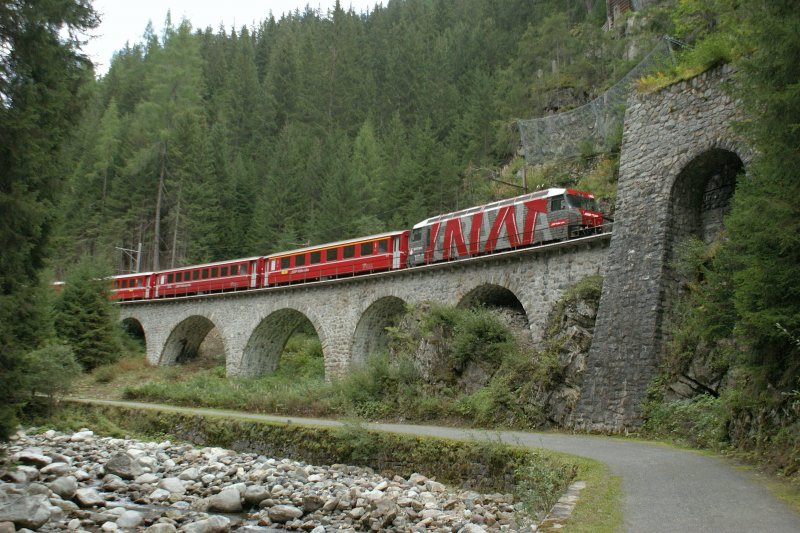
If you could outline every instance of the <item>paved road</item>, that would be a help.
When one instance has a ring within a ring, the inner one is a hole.
[[[660,445],[595,436],[540,433],[483,431],[441,427],[395,424],[365,424],[370,428],[392,432],[462,439],[484,438],[533,447],[559,451],[599,460],[609,465],[613,473],[621,477],[623,490],[623,511],[625,530],[630,533],[715,532],[726,533],[743,532],[800,533],[800,515],[772,496],[748,473],[734,468],[723,459]],[[227,415],[256,420],[283,422],[290,421],[310,425],[333,426],[341,424],[332,420],[263,415],[214,409],[184,408],[153,404],[96,400],[76,400],[95,403],[215,415]]]

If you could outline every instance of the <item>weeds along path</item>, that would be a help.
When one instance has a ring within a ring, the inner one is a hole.
[[[468,440],[483,439],[558,451],[598,460],[608,464],[614,474],[621,477],[623,489],[623,511],[625,531],[633,533],[676,532],[748,532],[797,533],[800,529],[800,515],[770,494],[750,473],[737,469],[724,459],[655,443],[639,442],[610,437],[509,431],[488,431],[401,424],[364,424],[368,428],[382,431]],[[174,407],[166,405],[103,400],[71,399],[78,402],[162,410],[203,415],[228,416],[246,419],[324,426],[339,426],[340,422],[333,420],[264,415],[215,409]]]

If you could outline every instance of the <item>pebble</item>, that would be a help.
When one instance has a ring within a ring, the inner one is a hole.
[[[87,428],[73,434],[63,434],[51,430],[38,435],[19,432],[12,441],[0,447],[0,453],[8,461],[0,464],[0,533],[27,528],[44,532],[67,531],[143,531],[147,533],[212,533],[230,531],[310,531],[314,533],[337,531],[461,531],[465,533],[531,531],[531,523],[515,508],[512,495],[484,494],[454,489],[419,473],[390,479],[374,473],[371,469],[345,465],[316,466],[285,459],[271,458],[214,447],[206,448],[168,442],[146,442],[97,436]]]

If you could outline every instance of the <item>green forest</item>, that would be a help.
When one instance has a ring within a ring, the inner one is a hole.
[[[517,156],[519,140],[515,119],[563,111],[594,98],[621,77],[663,35],[663,16],[637,26],[636,35],[604,32],[605,1],[576,2],[514,0],[500,3],[487,0],[447,1],[411,0],[378,5],[367,14],[344,10],[339,4],[324,14],[309,8],[276,18],[268,16],[254,28],[192,28],[191,21],[166,19],[162,35],[146,27],[144,41],[126,46],[113,57],[108,74],[83,88],[87,109],[63,149],[63,166],[67,171],[55,256],[58,276],[84,254],[105,258],[116,272],[132,270],[131,261],[115,247],[134,249],[143,242],[143,271],[266,253],[410,226],[428,216],[485,201],[495,195],[512,195],[516,190],[496,191],[492,179]]]
[[[545,165],[525,164],[516,121],[572,110],[602,95],[669,34],[680,45],[635,84],[638,91],[652,91],[725,63],[733,65],[733,93],[749,117],[735,126],[758,153],[738,184],[724,239],[710,246],[688,243],[680,268],[685,277],[684,298],[661,378],[652,387],[645,424],[655,434],[706,434],[708,444],[723,443],[769,455],[786,474],[800,471],[800,219],[798,212],[800,153],[800,7],[792,0],[644,0],[607,30],[606,2],[599,0],[391,0],[363,14],[336,5],[324,13],[308,7],[276,18],[268,12],[255,26],[202,28],[168,16],[159,35],[148,25],[140,42],[121,44],[106,74],[99,77],[81,49],[80,35],[100,22],[89,0],[12,0],[0,7],[0,435],[12,434],[21,408],[38,392],[51,392],[62,385],[46,378],[55,372],[66,377],[104,362],[75,315],[87,308],[108,351],[119,352],[122,341],[108,327],[114,312],[101,296],[104,288],[87,289],[94,279],[135,269],[135,258],[120,250],[141,248],[142,271],[254,255],[410,226],[432,215],[519,193],[524,175],[530,187],[568,184],[588,188],[613,206],[620,140],[601,149],[589,143],[566,159]],[[724,388],[711,396],[670,404],[662,386],[700,355],[728,377]],[[54,279],[68,279],[68,289],[56,299],[47,285]]]

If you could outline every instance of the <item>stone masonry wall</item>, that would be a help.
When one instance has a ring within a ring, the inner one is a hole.
[[[374,348],[392,318],[406,305],[428,300],[456,306],[468,295],[485,286],[503,287],[515,294],[527,314],[533,339],[540,340],[549,313],[554,303],[568,286],[587,276],[603,272],[610,238],[608,234],[547,246],[394,272],[255,291],[125,304],[121,304],[121,319],[137,319],[145,332],[148,361],[152,364],[172,364],[191,355],[212,326],[216,326],[224,346],[228,376],[256,375],[273,369],[288,337],[301,319],[310,321],[320,338],[324,354],[326,377],[340,376],[346,373],[351,363],[363,361],[367,354],[363,352]]]
[[[641,422],[641,406],[648,384],[656,374],[663,350],[665,297],[668,291],[667,265],[674,242],[673,234],[683,221],[670,219],[673,215],[672,197],[675,182],[686,166],[709,153],[734,153],[745,165],[751,156],[731,130],[731,122],[737,118],[736,102],[723,89],[730,78],[730,67],[723,67],[669,87],[655,94],[631,96],[626,111],[614,229],[594,337],[576,416],[572,423],[577,428],[620,432]]]

